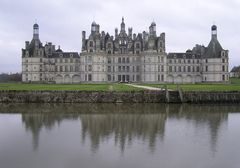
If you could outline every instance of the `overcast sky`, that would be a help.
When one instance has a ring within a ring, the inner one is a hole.
[[[153,19],[156,23],[158,36],[161,32],[166,32],[166,48],[167,52],[185,52],[188,48],[192,49],[197,44],[203,44],[207,46],[210,40],[211,34],[210,27],[214,22],[218,27],[218,38],[223,48],[229,50],[230,66],[240,65],[240,0],[145,0],[0,0],[0,72],[21,72],[21,49],[24,48],[25,42],[32,40],[32,27],[36,20],[40,28],[40,39],[43,44],[47,42],[53,42],[56,46],[60,45],[63,51],[75,51],[80,52],[81,48],[81,33],[84,29],[89,36],[91,22],[94,20],[100,25],[100,31],[104,30],[114,35],[114,29],[120,26],[122,15],[125,18],[126,28],[133,27],[133,32],[138,33],[147,30]]]

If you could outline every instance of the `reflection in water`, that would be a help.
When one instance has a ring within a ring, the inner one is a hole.
[[[39,144],[39,137],[42,128],[51,130],[56,124],[60,125],[63,120],[81,120],[81,134],[83,142],[88,138],[90,139],[92,151],[95,152],[99,147],[103,141],[113,137],[116,145],[120,147],[120,148],[123,153],[127,143],[131,145],[133,140],[141,140],[148,143],[150,151],[154,151],[157,138],[164,142],[165,127],[167,120],[175,119],[179,120],[184,119],[193,122],[196,127],[204,125],[207,126],[209,131],[212,151],[215,151],[217,145],[218,133],[223,123],[228,121],[228,112],[240,111],[239,107],[223,106],[190,105],[170,104],[171,105],[161,104],[66,104],[62,105],[58,104],[27,104],[9,105],[3,104],[0,112],[22,113],[22,122],[24,123],[26,130],[30,130],[32,132],[33,140],[33,148],[36,150]]]

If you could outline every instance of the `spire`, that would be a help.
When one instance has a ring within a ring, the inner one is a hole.
[[[125,32],[125,28],[124,17],[122,17],[121,30],[121,32]]]

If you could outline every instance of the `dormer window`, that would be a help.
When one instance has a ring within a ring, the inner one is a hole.
[[[59,54],[59,57],[62,58],[63,56],[63,54]]]
[[[73,54],[70,54],[71,59],[73,56]]]
[[[90,41],[90,42],[89,46],[92,47],[93,47],[93,41]]]
[[[225,57],[225,52],[223,50],[221,54],[222,54],[222,57]]]
[[[111,48],[111,43],[108,43],[108,48]]]

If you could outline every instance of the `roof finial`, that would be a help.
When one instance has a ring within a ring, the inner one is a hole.
[[[124,22],[124,17],[122,15],[122,22]]]

